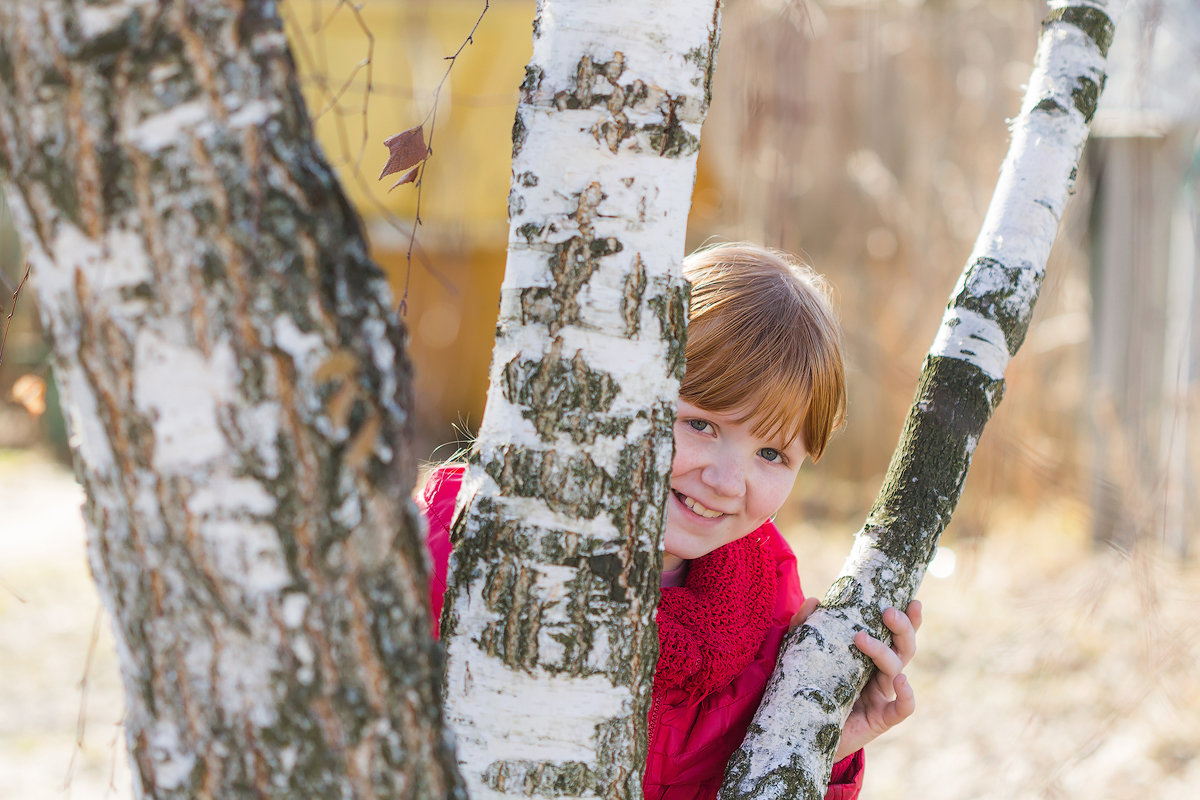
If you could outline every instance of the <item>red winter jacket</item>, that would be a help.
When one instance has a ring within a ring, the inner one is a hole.
[[[768,522],[748,536],[691,562],[685,586],[664,589],[658,615],[661,656],[654,681],[649,719],[649,746],[643,786],[645,800],[709,800],[717,795],[728,760],[740,744],[760,701],[791,619],[803,600],[794,555],[772,522]],[[438,469],[427,482],[419,503],[429,523],[428,542],[432,561],[431,600],[435,634],[442,606],[450,547],[449,530],[463,471],[460,466]],[[855,800],[861,787],[864,763],[862,750],[834,765],[825,800]]]

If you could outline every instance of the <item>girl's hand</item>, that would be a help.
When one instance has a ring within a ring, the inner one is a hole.
[[[845,723],[839,745],[834,757],[834,763],[848,756],[911,715],[915,709],[915,693],[902,671],[916,653],[915,634],[921,625],[921,601],[913,600],[903,614],[894,608],[885,609],[883,621],[893,635],[890,647],[862,630],[855,635],[855,645],[874,662],[877,671],[864,688]]]
[[[877,672],[864,688],[845,723],[834,759],[835,763],[850,755],[912,714],[915,709],[915,694],[902,671],[916,653],[915,635],[921,624],[922,608],[920,601],[912,600],[904,614],[893,608],[886,609],[883,616],[884,623],[894,636],[890,647],[861,630],[855,635],[855,645],[874,662]],[[820,604],[816,597],[808,597],[790,622],[793,628],[803,623]]]

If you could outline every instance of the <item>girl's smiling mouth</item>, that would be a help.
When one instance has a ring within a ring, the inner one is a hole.
[[[699,516],[708,519],[715,519],[726,515],[722,512],[710,509],[694,499],[676,490],[672,489],[673,493],[679,501],[690,510]]]

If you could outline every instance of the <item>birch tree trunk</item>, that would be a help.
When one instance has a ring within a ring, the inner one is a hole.
[[[842,725],[869,674],[869,661],[848,643],[861,628],[881,638],[888,635],[880,615],[889,606],[904,608],[914,595],[958,499],[980,433],[1002,396],[1004,369],[1023,340],[1104,79],[1105,56],[1124,0],[1098,0],[1086,3],[1053,2],[1039,42],[1034,71],[1020,113],[1012,125],[1012,142],[978,240],[953,294],[923,368],[915,398],[879,495],[843,569],[809,622],[789,636],[761,706],[740,749],[729,762],[721,798],[819,798],[824,794]]]
[[[112,619],[127,703],[125,725],[137,796],[158,798],[447,797],[458,782],[439,713],[440,677],[429,632],[425,558],[409,494],[415,477],[409,442],[410,377],[403,334],[380,271],[368,259],[358,221],[314,142],[274,3],[269,0],[112,0],[8,0],[0,6],[0,174],[34,267],[45,328],[53,342],[55,372],[68,412],[77,475],[84,487],[90,565]]]
[[[472,797],[640,797],[649,696],[658,651],[653,616],[659,594],[661,528],[673,452],[672,425],[682,362],[687,293],[680,273],[686,221],[718,34],[718,2],[619,0],[542,1],[534,25],[534,49],[515,118],[509,249],[486,411],[463,486],[442,629],[448,646],[446,718],[458,735],[459,759]]]

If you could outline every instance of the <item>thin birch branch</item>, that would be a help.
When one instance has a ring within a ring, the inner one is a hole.
[[[736,798],[823,797],[845,718],[870,674],[870,662],[850,643],[858,629],[888,640],[881,612],[889,606],[904,608],[915,594],[957,501],[980,434],[1003,394],[1005,366],[1023,341],[1105,77],[1105,58],[1124,0],[1097,0],[1086,3],[1053,2],[1040,37],[1034,68],[1020,113],[1012,125],[1012,140],[982,229],[925,361],[913,403],[879,495],[838,578],[823,599],[821,609],[788,638],[762,704],[739,751],[731,759],[720,797],[726,800]]]

